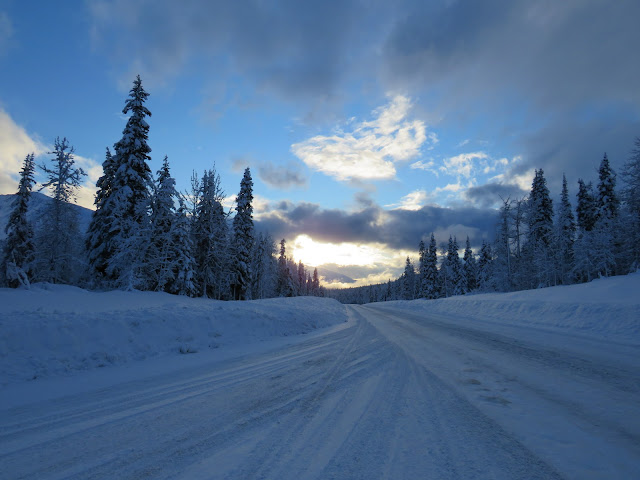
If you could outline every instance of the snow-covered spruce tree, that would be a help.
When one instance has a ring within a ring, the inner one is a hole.
[[[426,253],[425,260],[426,273],[425,279],[426,283],[425,288],[425,298],[430,299],[435,299],[440,297],[437,260],[437,246],[434,234],[432,232],[430,239],[429,247]]]
[[[616,183],[616,175],[609,163],[606,153],[605,153],[599,169],[599,176],[597,202],[597,220],[591,233],[592,237],[591,246],[593,255],[592,259],[595,272],[599,275],[609,276],[621,273],[617,267],[621,263],[623,254],[621,237],[619,230],[619,200],[615,191]]]
[[[523,262],[521,266],[525,272],[530,272],[529,281],[522,285],[518,284],[518,288],[533,288],[552,285],[556,283],[555,270],[551,253],[551,246],[553,238],[553,209],[551,197],[544,176],[543,169],[538,169],[535,173],[527,209],[527,218],[528,230],[527,241],[523,253]]]
[[[275,288],[277,280],[277,267],[275,259],[276,247],[272,237],[268,234],[264,234],[260,233],[255,240],[252,252],[252,270],[253,274],[252,283],[252,294],[251,298],[256,299],[270,298],[276,295]]]
[[[635,138],[635,146],[628,160],[624,165],[621,174],[625,185],[622,191],[622,198],[625,204],[626,210],[628,217],[628,241],[625,248],[630,258],[630,268],[640,268],[640,137]]]
[[[39,166],[48,179],[40,189],[49,189],[52,195],[52,200],[47,206],[36,239],[36,254],[35,259],[37,278],[42,281],[70,284],[76,283],[81,274],[81,257],[82,248],[79,229],[77,212],[72,205],[76,198],[76,193],[82,178],[87,175],[82,169],[75,166],[74,155],[74,149],[65,138],[57,137],[54,142],[54,151],[48,153],[54,155],[52,169],[44,165]]]
[[[233,220],[233,232],[234,236],[233,245],[233,260],[232,264],[233,272],[233,280],[232,287],[234,291],[234,298],[238,300],[251,300],[251,290],[250,288],[252,280],[251,261],[251,252],[254,239],[253,214],[253,208],[252,204],[253,198],[252,190],[253,184],[249,168],[246,168],[241,182],[239,194],[236,199],[236,214]]]
[[[314,268],[312,280],[312,295],[315,296],[321,296],[320,285],[319,277],[317,268]]]
[[[492,260],[491,276],[493,289],[504,292],[514,290],[511,244],[511,216],[510,211],[511,207],[511,203],[510,199],[503,200],[503,204],[500,208],[499,213],[499,219],[493,251],[494,257]]]
[[[158,170],[151,200],[151,236],[146,253],[144,269],[144,274],[147,284],[147,289],[158,291],[166,291],[175,279],[176,269],[175,263],[181,245],[175,244],[174,226],[177,218],[175,204],[178,194],[175,188],[175,182],[170,173],[168,158],[164,156],[162,167]]]
[[[149,95],[142,86],[139,74],[135,80],[123,110],[124,114],[131,113],[124,128],[122,137],[114,146],[115,150],[114,163],[115,171],[111,184],[112,192],[107,202],[114,202],[109,208],[111,214],[109,231],[111,236],[108,240],[112,249],[106,261],[105,276],[114,286],[127,289],[144,288],[146,280],[143,275],[145,252],[149,241],[150,231],[149,213],[151,206],[151,190],[153,185],[150,167],[147,162],[152,158],[148,154],[152,151],[148,144],[149,126],[144,118],[152,114],[144,105]]]
[[[568,284],[572,283],[572,273],[574,269],[574,247],[576,231],[576,227],[571,204],[569,198],[567,183],[565,175],[563,173],[562,191],[555,224],[555,230],[553,251],[556,258],[556,267],[558,271],[557,275],[561,284]]]
[[[28,288],[33,277],[34,243],[34,233],[33,228],[27,218],[27,214],[32,190],[35,183],[35,164],[34,153],[26,155],[21,171],[17,194],[14,198],[12,208],[7,225],[5,226],[6,240],[4,247],[1,273],[7,286],[14,288],[21,286]]]
[[[303,296],[308,294],[306,286],[306,271],[303,263],[299,259],[297,271],[298,285],[298,295]]]
[[[474,255],[471,249],[469,237],[467,235],[466,242],[466,247],[464,252],[463,261],[463,272],[466,284],[466,291],[469,292],[477,289],[477,278],[478,274],[477,263]]]
[[[489,291],[494,289],[492,275],[492,267],[493,255],[490,242],[489,244],[483,240],[478,261],[478,286],[481,291]]]
[[[402,286],[402,299],[407,300],[414,300],[415,284],[415,271],[409,257],[407,257],[403,274],[401,278]]]
[[[171,243],[176,247],[176,256],[173,263],[174,274],[171,282],[168,286],[168,291],[173,294],[182,295],[193,297],[197,295],[197,289],[195,283],[195,261],[193,257],[193,245],[187,208],[182,198],[179,196],[179,206],[173,226]]]
[[[285,239],[282,239],[280,243],[280,250],[278,260],[277,283],[277,294],[281,297],[290,297],[294,295],[292,282],[286,255],[286,244]]]
[[[103,174],[96,183],[97,190],[94,202],[95,206],[85,240],[85,248],[90,271],[91,283],[101,285],[104,281],[108,261],[113,255],[114,251],[111,239],[113,235],[111,229],[115,204],[111,199],[113,192],[113,183],[117,166],[108,147],[103,165]]]
[[[578,187],[576,213],[577,239],[574,245],[574,268],[573,275],[576,280],[580,282],[587,282],[592,280],[596,274],[594,267],[593,256],[594,229],[597,219],[597,203],[593,188],[592,181],[587,184],[581,179],[578,179]]]
[[[455,237],[450,235],[445,257],[440,269],[441,283],[445,297],[456,295],[460,295],[466,293],[465,288],[465,281],[462,269],[462,265],[459,257],[457,241]]]
[[[592,230],[597,219],[597,205],[592,182],[586,184],[582,179],[578,179],[578,187],[576,213],[577,217],[577,226],[580,232],[587,232]]]
[[[419,243],[419,257],[418,274],[416,282],[417,298],[427,298],[427,277],[428,273],[427,266],[427,252],[423,239]]]
[[[192,235],[194,239],[194,256],[196,263],[196,285],[201,296],[218,299],[227,299],[229,291],[229,265],[230,261],[229,250],[229,235],[227,223],[227,216],[222,205],[225,196],[220,185],[220,176],[216,173],[215,167],[205,172],[202,179],[199,183],[199,191],[196,208],[196,214],[192,224]]]

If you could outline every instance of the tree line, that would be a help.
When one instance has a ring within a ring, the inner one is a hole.
[[[555,209],[542,169],[536,170],[529,195],[519,198],[502,198],[494,242],[483,241],[478,253],[473,252],[468,236],[462,258],[457,238],[453,236],[438,249],[433,232],[427,244],[421,240],[419,245],[417,269],[407,256],[404,272],[399,278],[381,284],[338,290],[328,290],[327,295],[346,303],[364,303],[395,300],[434,299],[476,292],[505,292],[586,282],[596,278],[627,274],[636,270],[640,265],[640,136],[629,158],[623,167],[624,188],[617,188],[617,173],[612,169],[606,152],[600,164],[597,185],[579,178],[575,210],[572,205],[565,176],[563,174],[561,195]]]
[[[244,172],[233,215],[222,206],[226,196],[221,187],[221,179],[214,166],[199,177],[194,171],[189,192],[178,193],[167,156],[154,177],[148,164],[151,150],[148,144],[149,125],[145,119],[152,115],[144,104],[149,95],[144,89],[138,75],[123,108],[123,114],[130,114],[120,140],[114,144],[114,152],[107,148],[101,176],[96,183],[95,208],[86,234],[80,233],[78,213],[73,204],[85,172],[75,165],[74,150],[66,138],[54,140],[52,166],[38,165],[48,180],[39,189],[48,188],[53,196],[40,216],[33,224],[27,217],[32,190],[36,184],[35,178],[36,166],[34,153],[27,155],[23,163],[17,192],[5,230],[7,235],[2,250],[0,284],[10,287],[29,287],[32,282],[47,282],[75,285],[92,289],[136,289],[225,300],[245,300],[280,296],[323,295],[316,269],[312,275],[301,262],[296,263],[286,255],[284,238],[280,244],[279,257],[275,242],[268,233],[256,233],[253,221],[253,184],[249,167]]]

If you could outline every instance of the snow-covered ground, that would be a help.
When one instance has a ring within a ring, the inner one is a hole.
[[[439,478],[640,478],[640,274],[579,285],[504,295],[478,295],[432,302],[420,301],[345,307],[325,299],[302,298],[240,303],[225,303],[148,293],[92,293],[66,287],[41,287],[28,292],[0,290],[0,348],[2,364],[0,396],[0,462],[3,478]],[[25,382],[33,369],[42,377]],[[180,349],[199,353],[181,356]]]
[[[223,347],[251,344],[279,337],[303,334],[347,320],[344,306],[333,300],[318,298],[273,299],[248,302],[225,302],[176,296],[162,293],[116,291],[97,293],[74,287],[48,284],[37,284],[30,290],[0,289],[0,386],[7,384],[140,360],[152,357],[202,352]]]

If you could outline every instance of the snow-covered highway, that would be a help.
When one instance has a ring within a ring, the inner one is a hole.
[[[640,478],[640,350],[636,345],[572,335],[525,326],[509,326],[480,321],[474,324],[442,315],[424,315],[383,305],[349,307],[350,322],[309,335],[292,338],[285,344],[240,355],[206,357],[187,367],[131,377],[127,380],[51,398],[36,398],[0,410],[0,478],[69,478],[252,478],[279,479],[330,478],[464,478]]]

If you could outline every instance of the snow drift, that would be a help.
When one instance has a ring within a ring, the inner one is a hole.
[[[347,321],[346,308],[335,300],[313,297],[282,298],[242,302],[224,302],[200,298],[196,299],[152,292],[91,292],[75,287],[37,283],[31,290],[0,289],[0,385],[149,358],[164,355],[201,352],[229,345],[255,343],[277,337],[302,334]]]

